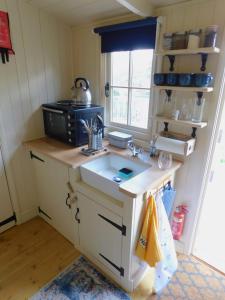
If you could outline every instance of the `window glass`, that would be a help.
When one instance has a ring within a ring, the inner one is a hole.
[[[152,64],[152,60],[153,50],[135,50],[137,51],[132,51],[131,55],[132,65],[132,82],[131,86],[134,87],[146,88],[150,88],[151,68]]]
[[[111,121],[117,123],[123,124],[127,124],[128,106],[128,89],[126,88],[113,88],[112,91],[112,110]]]
[[[131,113],[130,122],[131,126],[143,128],[147,128],[148,126],[148,118],[149,104],[150,92],[149,90],[141,89],[132,89],[131,94]]]
[[[142,129],[148,129],[149,109],[150,95],[153,54],[153,49],[148,49],[146,50],[140,50],[116,52],[111,53],[111,86],[110,121],[116,123],[126,126],[130,126]]]
[[[126,52],[113,52],[112,55],[112,85],[115,86],[123,86],[127,87],[128,86],[129,78],[129,51],[124,51]]]

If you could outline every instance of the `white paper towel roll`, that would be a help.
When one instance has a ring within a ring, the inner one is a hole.
[[[182,155],[187,155],[186,151],[187,147],[187,143],[186,142],[174,139],[166,138],[167,137],[158,136],[157,140],[155,144],[156,148],[159,150],[161,150],[177,154]]]

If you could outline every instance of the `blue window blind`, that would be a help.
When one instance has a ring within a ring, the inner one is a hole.
[[[101,52],[105,53],[117,51],[128,51],[140,49],[155,49],[156,35],[157,17],[150,17],[141,20],[130,22],[123,23],[107,26],[95,28],[94,32],[99,34],[101,37]]]

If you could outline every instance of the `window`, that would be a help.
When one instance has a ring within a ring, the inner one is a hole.
[[[152,67],[153,57],[153,51],[151,48],[146,50],[140,50],[113,52],[110,55],[110,61],[109,66],[110,72],[110,94],[109,117],[109,123],[113,126],[134,129],[138,131],[148,130],[149,124],[150,96]]]

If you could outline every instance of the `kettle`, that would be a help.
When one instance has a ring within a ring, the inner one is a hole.
[[[74,87],[72,88],[74,92],[75,98],[75,104],[78,106],[84,106],[88,107],[91,106],[91,99],[92,99],[89,87],[89,83],[87,79],[79,77],[74,80]]]

